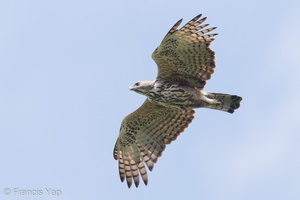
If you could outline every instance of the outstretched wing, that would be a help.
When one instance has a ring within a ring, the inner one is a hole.
[[[124,118],[120,130],[120,134],[117,140],[114,150],[114,158],[119,161],[119,168],[120,178],[122,183],[126,177],[128,187],[130,187],[133,179],[137,188],[139,184],[139,173],[145,183],[147,186],[148,179],[145,163],[151,172],[159,156],[160,157],[165,148],[165,144],[169,144],[177,138],[191,122],[193,119],[194,110],[190,109],[183,110],[175,108],[170,108],[152,104],[147,98],[143,105],[135,111]]]
[[[177,22],[169,31],[161,43],[153,53],[152,56],[158,67],[158,71],[157,80],[167,80],[173,83],[179,83],[195,87],[202,89],[206,83],[206,80],[210,79],[211,75],[214,71],[215,65],[215,53],[209,47],[214,38],[212,37],[218,34],[206,34],[216,28],[216,27],[205,29],[208,25],[208,24],[201,25],[207,19],[205,18],[200,19],[202,15],[198,15],[178,30],[177,28],[182,23],[182,19]]]

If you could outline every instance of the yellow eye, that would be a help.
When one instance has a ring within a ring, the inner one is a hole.
[[[138,82],[133,85],[135,86],[139,86],[141,84]]]

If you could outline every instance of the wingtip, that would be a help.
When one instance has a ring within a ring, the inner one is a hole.
[[[124,178],[123,174],[120,173],[120,178],[121,182],[124,182],[125,176]]]
[[[182,23],[183,19],[182,17],[180,20],[178,20],[172,28],[173,28],[177,29],[180,24]]]
[[[127,184],[128,188],[131,188],[132,182],[131,181],[127,181]]]
[[[139,181],[135,182],[133,183],[135,183],[135,187],[138,188],[139,184]]]
[[[144,183],[147,187],[148,183],[148,180],[143,180]]]
[[[195,17],[194,18],[194,19],[198,19],[202,17],[202,13],[200,14],[199,14]]]

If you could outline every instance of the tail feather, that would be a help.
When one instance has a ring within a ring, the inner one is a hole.
[[[235,95],[224,94],[218,93],[206,93],[205,96],[206,97],[210,100],[211,103],[205,106],[206,107],[208,108],[215,109],[227,112],[232,113],[237,109],[240,107],[240,102],[242,101],[242,97]]]

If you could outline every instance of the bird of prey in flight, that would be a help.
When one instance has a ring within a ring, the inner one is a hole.
[[[155,81],[140,81],[131,86],[130,90],[134,91],[147,97],[144,103],[136,110],[124,118],[121,125],[119,137],[116,142],[113,155],[118,162],[120,178],[122,182],[126,179],[129,188],[133,181],[137,188],[141,178],[147,186],[148,180],[147,171],[145,165],[151,171],[167,145],[176,139],[188,126],[194,118],[195,108],[207,108],[219,110],[231,113],[240,106],[241,97],[234,95],[204,92],[203,89],[206,83],[214,72],[215,64],[215,53],[209,47],[214,38],[217,34],[210,34],[215,28],[207,28],[208,24],[202,24],[207,18],[201,18],[201,14],[191,20],[179,29],[182,19],[177,22],[170,30],[164,38],[159,46],[153,52],[152,57],[156,63],[158,68],[158,73]]]

